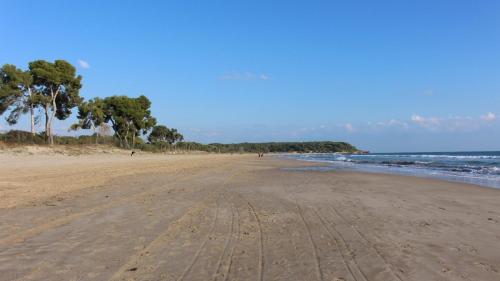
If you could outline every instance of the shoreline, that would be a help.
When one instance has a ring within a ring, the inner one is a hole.
[[[500,184],[496,179],[482,178],[471,178],[464,175],[452,175],[435,172],[434,173],[429,170],[420,170],[415,168],[386,166],[371,164],[364,164],[352,163],[348,166],[343,162],[336,163],[335,161],[327,160],[321,160],[313,159],[313,160],[288,157],[285,155],[275,155],[275,157],[306,163],[315,163],[312,168],[309,164],[306,169],[314,170],[317,166],[317,170],[326,172],[329,171],[349,171],[363,173],[405,176],[440,180],[447,182],[467,184],[487,188],[500,189]]]

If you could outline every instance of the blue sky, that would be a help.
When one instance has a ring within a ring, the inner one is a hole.
[[[149,96],[153,103],[153,113],[161,123],[177,128],[190,140],[205,142],[342,140],[373,151],[500,150],[500,1],[479,1],[133,1],[0,1],[3,11],[0,22],[4,28],[0,45],[0,64],[12,63],[24,68],[29,61],[37,59],[65,59],[73,63],[84,78],[82,94],[85,98],[118,94]],[[64,133],[74,119],[55,124],[58,133]],[[9,129],[2,118],[0,129]],[[17,126],[27,128],[27,121]]]

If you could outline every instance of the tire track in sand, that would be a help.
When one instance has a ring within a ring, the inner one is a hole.
[[[212,224],[211,228],[207,235],[206,235],[204,240],[200,245],[192,259],[190,263],[184,270],[180,277],[175,280],[180,281],[182,281],[187,275],[191,270],[194,265],[198,259],[205,246],[210,239],[210,237],[213,233],[216,227],[216,223],[218,218],[219,210],[219,204],[217,199],[216,202],[216,211]]]
[[[191,213],[194,213],[196,210],[198,205],[203,205],[207,200],[201,201],[203,202],[196,203],[191,207],[177,220],[173,223],[169,224],[164,232],[160,233],[155,239],[150,242],[146,248],[132,256],[129,260],[117,270],[109,280],[118,280],[133,264],[137,264],[143,255],[148,252],[152,249],[162,244],[162,238],[166,236],[170,232],[173,225],[177,222],[186,217]],[[195,263],[208,240],[210,233],[213,233],[216,223],[219,210],[218,199],[216,197],[215,202],[217,206],[211,229],[206,237],[207,238],[198,249],[189,266],[184,270],[182,274],[177,280],[182,280],[187,275],[188,271],[192,268]],[[237,173],[232,173],[222,184],[222,186],[226,185]]]
[[[236,230],[237,236],[237,241],[234,243],[233,244],[228,257],[229,262],[224,277],[224,281],[227,281],[230,273],[233,262],[234,251],[235,251],[237,243],[236,243],[240,238],[240,215],[238,210],[236,207],[237,221],[237,232]]]
[[[222,189],[221,194],[217,197],[216,201],[216,213],[213,222],[212,226],[203,243],[200,245],[191,262],[185,269],[180,277],[175,281],[182,281],[189,274],[199,257],[201,253],[205,248],[211,236],[214,232],[216,228],[219,211],[220,206],[218,202],[222,197],[226,197],[223,195],[227,185],[233,177],[239,173],[232,173],[221,185]],[[232,215],[231,229],[230,236],[232,233],[233,226],[234,220],[234,212],[231,207]],[[225,245],[223,252],[226,250],[227,245]],[[221,267],[219,263],[216,268]],[[229,242],[227,239],[225,244]],[[222,253],[221,260],[223,256]],[[222,262],[222,260],[219,261]]]
[[[133,268],[133,265],[138,264],[139,260],[144,256],[151,252],[151,250],[158,247],[164,243],[164,239],[172,230],[177,224],[189,216],[195,213],[200,210],[202,205],[207,203],[203,201],[194,204],[190,207],[182,215],[178,216],[178,218],[168,225],[166,229],[161,233],[153,240],[143,249],[135,254],[112,275],[108,280],[119,280],[120,277],[131,268]]]
[[[362,269],[353,255],[353,251],[349,246],[342,234],[335,228],[334,223],[329,221],[320,215],[319,212],[315,211],[318,217],[322,218],[322,221],[328,232],[332,238],[336,240],[337,244],[343,246],[338,249],[342,253],[342,247],[348,252],[342,254],[345,259],[347,255],[350,259],[351,263],[353,267],[349,266],[352,273],[356,273],[357,277],[355,277],[356,280],[360,280],[367,281],[368,279],[365,273]],[[328,223],[335,234],[334,235],[327,226],[327,222]]]
[[[223,250],[218,260],[216,269],[213,275],[213,281],[217,280],[220,275],[225,279],[222,280],[227,280],[232,264],[232,260],[236,246],[237,240],[235,242],[234,240],[239,238],[240,230],[239,214],[238,210],[234,206],[234,204],[231,204],[231,208],[232,218],[231,222],[230,231],[227,237],[224,245]],[[226,255],[227,252],[227,262],[228,264],[224,272],[221,272],[224,262],[224,258]],[[228,253],[228,249],[231,244],[231,246]],[[235,229],[235,224],[236,226],[236,232]]]
[[[125,203],[130,202],[161,190],[165,188],[164,186],[159,186],[161,187],[154,188],[144,191],[137,192],[115,201],[96,206],[89,209],[46,222],[10,235],[0,239],[0,246],[16,244],[23,242],[27,239],[54,228],[68,224],[77,219],[88,216],[120,205]],[[176,180],[181,182],[197,176],[195,174],[182,177]],[[176,187],[178,184],[174,184]]]
[[[234,206],[231,206],[231,221],[230,230],[224,244],[223,250],[217,262],[217,266],[215,271],[213,275],[213,281],[217,280],[217,275],[222,265],[223,259],[229,245],[230,244],[233,237],[234,227],[235,216],[234,211]]]
[[[118,206],[123,203],[134,201],[139,198],[153,194],[161,190],[164,186],[158,187],[129,194],[125,197],[119,199],[115,201],[107,203],[90,208],[85,211],[75,213],[71,215],[53,221],[48,223],[44,223],[29,229],[18,232],[18,233],[5,238],[0,239],[0,246],[5,242],[9,243],[8,239],[16,239],[10,241],[14,244],[23,242],[28,239],[51,229],[71,223],[75,220],[101,212]],[[38,269],[24,274],[16,280],[23,280],[28,279],[42,269],[41,266],[45,264],[45,261],[40,261],[31,267]],[[196,174],[192,174],[185,176],[177,177],[171,188],[178,188],[183,181],[191,179],[197,176]],[[186,211],[177,217],[174,221],[179,221],[185,217],[191,210],[195,208],[203,202],[199,202],[188,207]],[[19,234],[19,237],[14,237]]]
[[[363,240],[365,241],[367,246],[371,248],[376,254],[384,263],[384,265],[389,272],[390,272],[394,279],[399,280],[397,281],[402,281],[402,279],[396,274],[392,268],[391,264],[382,256],[380,252],[371,241],[367,239],[367,237],[363,234],[351,223],[342,215],[338,211],[334,206],[330,204],[329,207],[337,216],[353,229],[356,234]]]
[[[320,264],[320,260],[317,249],[317,246],[313,239],[312,235],[311,230],[304,217],[303,214],[302,210],[299,205],[296,198],[295,199],[295,203],[298,213],[299,216],[305,228],[308,235],[308,239],[314,256],[315,265],[318,280],[321,281],[323,280],[323,275]]]
[[[340,256],[344,265],[354,280],[357,281],[359,280],[354,273],[345,256],[341,249],[340,244],[336,236],[331,232],[323,218],[317,211],[318,210],[314,209],[314,212],[318,218],[322,225],[329,235],[331,240],[333,241],[336,246],[340,254]],[[366,280],[366,278],[363,279]]]
[[[259,232],[259,263],[258,276],[259,276],[258,280],[262,281],[264,280],[263,276],[264,270],[264,250],[263,235],[261,223],[260,219],[251,203],[247,201],[248,206],[257,222],[257,224]]]

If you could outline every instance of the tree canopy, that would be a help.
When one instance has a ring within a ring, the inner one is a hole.
[[[33,77],[34,87],[37,93],[35,103],[43,108],[45,112],[45,132],[51,145],[53,143],[52,126],[54,118],[61,120],[68,118],[71,114],[71,109],[80,104],[83,100],[79,95],[79,91],[83,85],[81,83],[82,77],[76,74],[76,68],[69,63],[63,60],[57,60],[53,63],[42,60],[37,60],[29,63],[29,70]]]
[[[100,98],[95,98],[88,101],[82,102],[78,107],[78,113],[77,117],[79,121],[78,123],[73,125],[74,130],[75,129],[79,128],[84,129],[94,129],[99,126],[105,122],[104,105],[104,101]]]
[[[23,83],[24,75],[23,71],[19,69],[14,65],[6,64],[0,70],[0,114],[4,113],[17,103],[19,99],[22,95],[22,90],[21,88]]]
[[[148,137],[148,141],[152,143],[163,143],[161,142],[167,143],[167,140],[170,133],[170,131],[166,126],[162,125],[156,125],[158,126],[154,126],[149,136]]]
[[[30,112],[31,126],[31,132],[33,136],[35,133],[35,123],[36,93],[33,83],[33,76],[31,72],[22,70],[13,65],[5,64],[0,71],[0,75],[4,83],[0,82],[0,114],[7,110],[10,110],[10,114],[6,119],[9,125],[13,125],[17,123],[21,115]]]
[[[132,98],[125,96],[114,96],[106,97],[103,101],[104,122],[110,122],[113,129],[122,146],[130,148],[130,141],[132,141],[132,148],[135,143],[135,138],[141,134],[145,135],[156,123],[156,119],[152,117],[150,109],[151,103],[147,97],[142,95],[136,98]]]
[[[279,142],[257,143],[247,143],[227,144],[213,143],[208,145],[213,147],[214,151],[225,152],[259,152],[282,153],[323,153],[344,152],[348,153],[357,152],[357,148],[348,143],[344,142],[320,141],[315,142]]]
[[[181,141],[184,139],[183,135],[178,132],[177,129],[173,129],[175,128],[170,129],[163,125],[156,125],[158,126],[154,126],[151,132],[148,137],[148,141],[153,144],[157,144],[161,146],[160,147],[162,150],[168,142],[170,146],[177,142]]]

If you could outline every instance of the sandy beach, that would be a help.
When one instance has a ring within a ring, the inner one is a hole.
[[[266,156],[258,159],[256,155],[162,155],[140,154],[136,156],[109,154],[71,156],[55,155],[21,155],[1,154],[0,161],[0,280],[300,280],[357,281],[380,280],[500,280],[500,190],[423,178],[351,172],[300,171],[293,168],[312,164]]]

